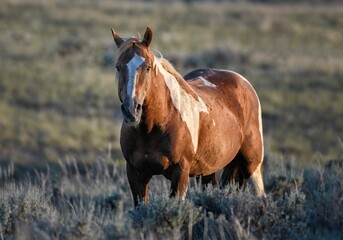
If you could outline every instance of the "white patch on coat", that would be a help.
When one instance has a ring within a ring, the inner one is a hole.
[[[127,89],[127,94],[132,100],[135,96],[136,78],[136,72],[139,67],[145,62],[145,58],[135,53],[135,54],[132,58],[127,64],[128,72],[128,81],[126,91]]]
[[[214,84],[210,82],[206,79],[203,77],[198,78],[201,80],[204,86],[212,88],[216,88],[217,86]]]
[[[191,95],[186,92],[180,85],[175,77],[164,69],[159,60],[155,58],[154,63],[156,70],[156,75],[159,71],[163,76],[166,84],[169,90],[171,95],[172,101],[176,109],[180,112],[182,120],[185,122],[190,133],[193,146],[195,152],[197,151],[199,134],[199,130],[200,112],[209,113],[206,106],[202,99],[198,95],[198,99],[196,99]]]

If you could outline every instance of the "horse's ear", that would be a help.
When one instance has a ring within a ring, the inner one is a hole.
[[[143,44],[147,47],[149,47],[152,40],[153,33],[151,29],[148,26],[144,35],[144,37],[142,41]]]
[[[124,41],[114,30],[115,29],[111,28],[112,35],[115,43],[116,43],[117,47],[119,48]]]

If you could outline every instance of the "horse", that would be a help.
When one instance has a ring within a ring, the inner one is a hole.
[[[181,199],[185,199],[190,177],[201,177],[203,184],[217,184],[215,174],[222,169],[222,175],[219,182],[220,186],[224,187],[229,183],[237,183],[241,186],[249,184],[253,194],[260,197],[265,195],[262,173],[262,165],[264,153],[260,101],[252,85],[241,75],[232,71],[217,69],[201,69],[195,70],[182,77],[168,61],[162,57],[156,57],[150,47],[153,33],[148,26],[142,39],[136,37],[122,38],[111,28],[113,39],[118,49],[116,61],[116,78],[118,82],[118,94],[121,104],[121,111],[123,119],[120,135],[121,150],[126,161],[127,178],[130,186],[135,206],[142,202],[146,204],[148,195],[148,184],[153,175],[162,175],[171,181],[170,196],[177,196]]]

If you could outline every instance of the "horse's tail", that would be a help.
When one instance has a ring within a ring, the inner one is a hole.
[[[249,174],[243,169],[245,169],[244,165],[246,162],[246,160],[241,151],[239,151],[234,159],[224,168],[220,181],[220,187],[223,188],[227,185],[230,184],[239,184],[239,188],[245,185],[246,180],[249,176]]]

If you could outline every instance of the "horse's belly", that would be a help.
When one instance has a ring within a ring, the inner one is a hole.
[[[195,158],[191,166],[192,175],[202,175],[206,176],[224,168],[228,163],[232,161],[238,152],[241,146],[242,142],[242,131],[239,125],[235,119],[228,119],[222,120],[218,119],[217,121],[214,120],[209,124],[201,129],[201,133],[199,139],[199,143],[198,150],[196,154]]]
[[[235,148],[233,149],[228,150],[230,151],[213,151],[211,150],[209,154],[204,154],[201,156],[197,155],[194,160],[191,166],[191,173],[189,174],[196,176],[201,175],[205,176],[213,173],[224,168],[227,164],[231,162],[236,155],[239,149],[240,148]],[[227,152],[227,154],[223,153]]]

